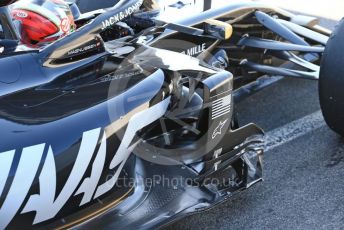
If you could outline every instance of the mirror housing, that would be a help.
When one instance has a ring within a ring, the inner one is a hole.
[[[8,4],[9,5],[17,1],[15,0],[2,0],[4,1],[0,1],[0,24],[2,28],[2,37],[3,35],[4,39],[15,40],[19,40],[20,37],[16,30],[15,26],[13,23],[12,18],[10,15]]]
[[[233,27],[229,24],[225,22],[220,21],[218,20],[210,19],[205,21],[205,31],[206,33],[215,37],[222,40],[225,40],[230,39],[233,33]]]

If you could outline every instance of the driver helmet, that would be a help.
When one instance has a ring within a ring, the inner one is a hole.
[[[52,42],[74,31],[76,28],[72,12],[68,4],[63,0],[23,0],[13,4],[11,12],[13,19],[20,22],[20,30],[22,42],[28,45],[34,45],[40,43],[47,43]]]

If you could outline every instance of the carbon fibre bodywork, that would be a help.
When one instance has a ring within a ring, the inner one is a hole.
[[[241,15],[265,21],[272,18],[268,14],[272,12],[285,20],[298,18],[284,11],[249,1],[234,3],[170,22],[163,22],[153,5],[154,1],[132,1],[119,1],[115,7],[96,12],[94,18],[73,33],[51,44],[30,48],[11,44],[0,57],[0,137],[0,229],[27,229],[54,228],[63,229],[72,227],[93,228],[100,226],[119,229],[130,228],[156,228],[188,214],[209,208],[262,180],[263,131],[253,124],[238,128],[234,112],[234,95],[250,94],[256,87],[242,88],[247,82],[236,84],[238,79],[235,75],[239,67],[245,77],[252,70],[273,75],[282,69],[266,69],[266,59],[252,65],[241,60],[242,52],[246,52],[245,48],[266,49],[265,30],[254,35],[261,34],[260,40],[241,37],[247,28],[238,27],[238,33],[233,35],[230,42],[227,33],[213,24],[203,24],[209,19],[221,21],[235,20]],[[287,44],[273,43],[276,55],[302,64],[314,71],[307,75],[305,71],[284,71],[286,76],[313,78],[319,70],[306,60],[316,61],[321,48],[305,44],[288,45],[290,49],[306,53],[312,57],[301,62],[297,57],[279,51],[285,51]],[[135,34],[113,39],[113,28],[123,21],[135,29]],[[0,21],[9,25],[3,45],[9,40],[16,40],[15,26],[7,18]],[[273,22],[266,26],[279,35],[290,34]],[[225,51],[233,49],[233,40],[237,46],[235,57],[228,57]],[[2,6],[0,14],[9,16],[7,7]],[[261,79],[256,76],[248,82],[253,85]],[[149,7],[148,13],[139,11]],[[78,20],[84,24],[85,17]],[[304,19],[309,24],[312,19]]]

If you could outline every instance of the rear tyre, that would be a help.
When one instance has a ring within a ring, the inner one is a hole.
[[[320,78],[319,83],[319,87],[320,101],[321,107],[325,120],[329,127],[339,134],[344,136],[344,20],[343,18],[333,33],[327,44],[321,64]]]

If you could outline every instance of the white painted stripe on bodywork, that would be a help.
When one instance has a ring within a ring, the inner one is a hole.
[[[21,158],[19,162],[17,171],[13,180],[12,185],[8,193],[5,201],[0,210],[0,229],[4,229],[10,222],[14,216],[15,216],[26,197],[36,175],[44,150],[46,144],[42,144],[34,146],[23,149]]]
[[[47,159],[43,167],[39,180],[40,190],[40,194],[32,195],[21,213],[25,213],[33,211],[37,212],[33,223],[36,224],[48,220],[56,216],[61,209],[67,202],[77,188],[85,173],[92,158],[95,149],[98,143],[98,139],[102,128],[98,128],[84,133],[81,142],[79,151],[72,170],[61,192],[57,196],[56,191],[56,178],[54,182],[51,177],[56,177],[57,174],[50,171],[56,171],[56,164],[51,147],[48,153]]]
[[[0,198],[2,193],[8,177],[11,167],[15,152],[15,150],[13,150],[11,151],[5,152],[0,154]]]
[[[92,171],[90,177],[86,178],[79,188],[75,195],[78,195],[83,193],[84,195],[80,204],[80,206],[81,206],[91,201],[95,191],[97,187],[102,174],[105,163],[106,158],[107,144],[107,138],[105,133],[104,131],[100,147],[92,166]]]
[[[287,124],[274,130],[267,132],[265,136],[265,142],[266,140],[265,148],[265,152],[270,151],[278,147],[291,142],[292,141],[326,125],[322,115],[321,110],[300,119]]]
[[[113,169],[119,165],[119,167],[116,172],[114,176],[109,180],[103,184],[99,186],[96,192],[95,199],[104,194],[113,188],[128,158],[133,150],[130,145],[131,145],[133,140],[135,136],[138,131],[164,116],[170,103],[171,97],[168,98],[161,102],[149,108],[134,115],[129,121],[128,126],[125,133],[117,152],[110,165],[110,169]]]

